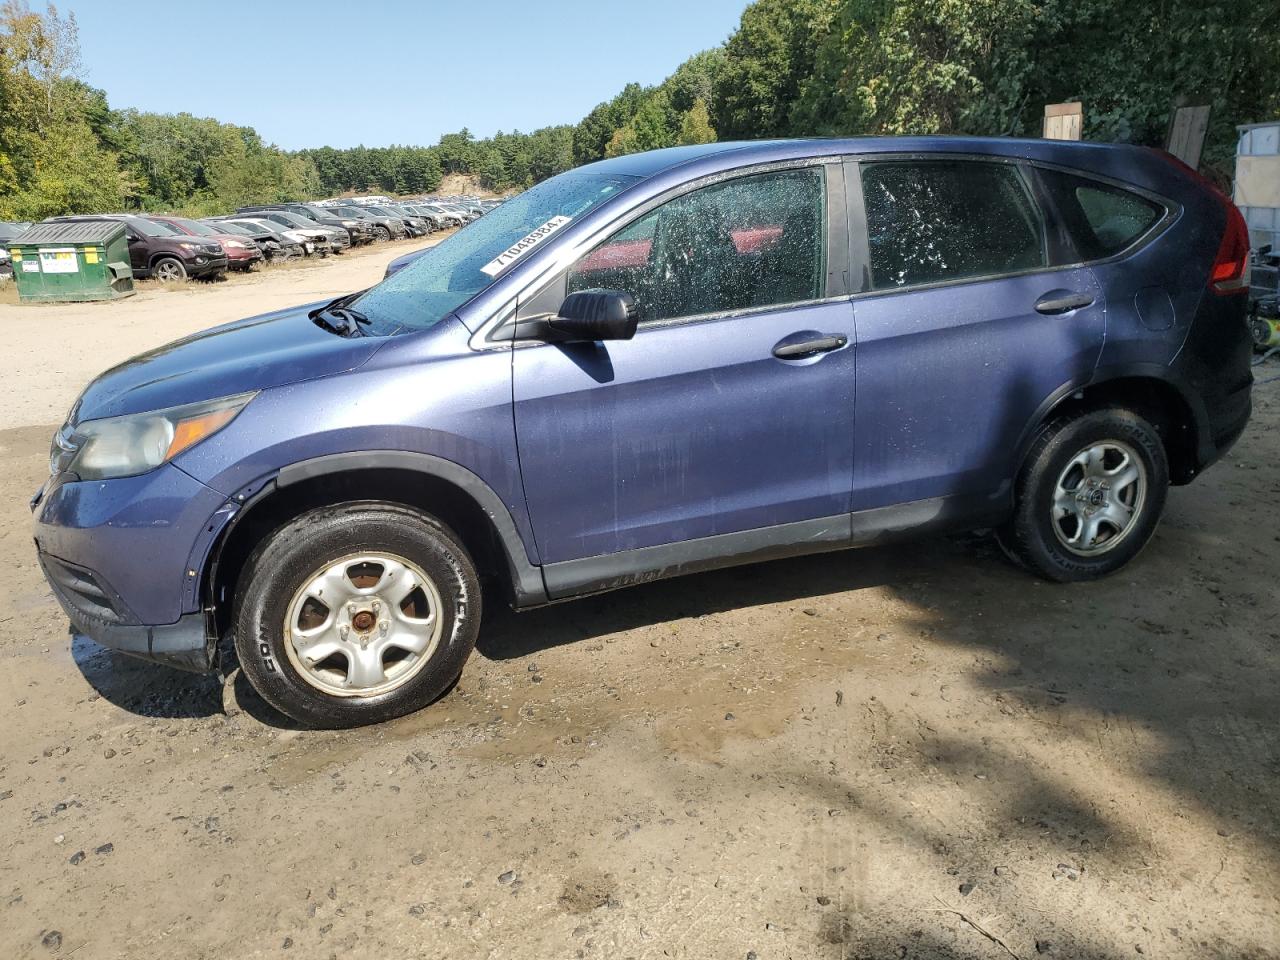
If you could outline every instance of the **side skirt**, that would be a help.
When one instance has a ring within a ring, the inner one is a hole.
[[[887,543],[904,537],[991,525],[1005,520],[1012,506],[1010,489],[1006,484],[995,498],[966,495],[923,500],[844,515],[797,522],[545,565],[541,567],[548,598],[554,602],[692,573],[783,558]]]

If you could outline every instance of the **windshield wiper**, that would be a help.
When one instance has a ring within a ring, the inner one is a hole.
[[[322,307],[311,312],[309,316],[316,324],[341,336],[365,335],[362,326],[371,326],[373,322],[367,315],[347,305],[365,291],[357,292],[339,297]]]

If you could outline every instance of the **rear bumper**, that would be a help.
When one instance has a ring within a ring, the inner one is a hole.
[[[1252,408],[1251,392],[1252,380],[1251,375],[1247,382],[1233,393],[1219,399],[1215,405],[1207,410],[1207,438],[1202,438],[1200,453],[1200,470],[1207,468],[1227,453],[1243,433],[1251,416]]]
[[[1252,338],[1247,321],[1246,298],[1241,294],[1225,296],[1206,294],[1179,355],[1172,365],[1172,373],[1181,384],[1198,422],[1196,459],[1191,476],[1202,471],[1224,456],[1244,431],[1252,411]]]

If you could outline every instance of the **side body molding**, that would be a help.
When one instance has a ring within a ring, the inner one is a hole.
[[[284,488],[311,479],[329,474],[370,469],[397,469],[431,475],[454,485],[471,497],[490,519],[502,545],[510,570],[516,606],[524,607],[547,603],[548,599],[540,569],[528,561],[525,547],[507,507],[492,489],[471,471],[456,463],[433,455],[406,451],[383,450],[333,454],[299,462],[281,469],[276,479],[276,488]]]

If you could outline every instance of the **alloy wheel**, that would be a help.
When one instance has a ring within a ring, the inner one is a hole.
[[[1122,441],[1103,441],[1091,445],[1079,451],[1062,471],[1056,485],[1051,509],[1053,530],[1063,547],[1080,556],[1096,556],[1115,549],[1135,526],[1145,504],[1148,482],[1146,467],[1134,448]]]
[[[154,275],[158,281],[164,283],[180,281],[186,279],[186,273],[182,265],[177,260],[168,259],[158,262],[154,269]]]

